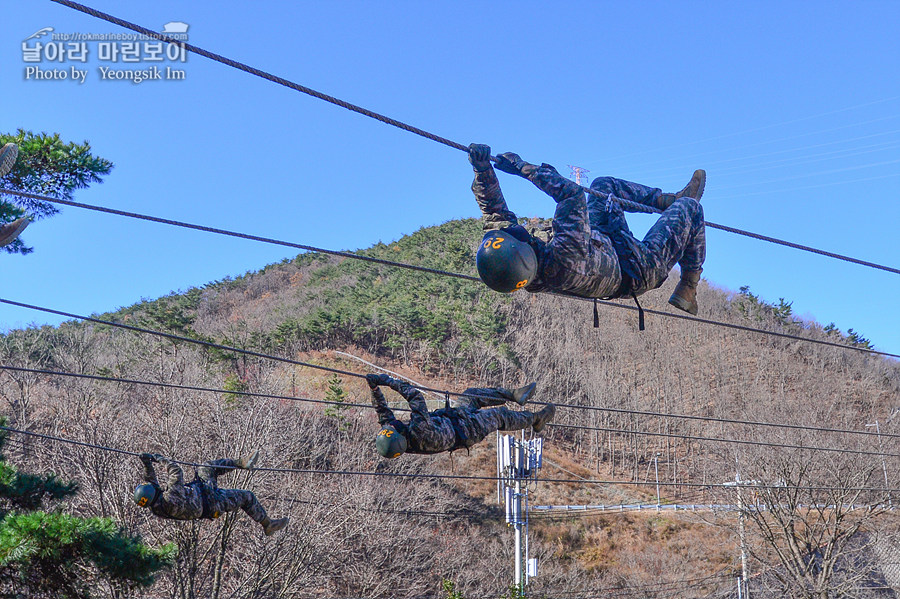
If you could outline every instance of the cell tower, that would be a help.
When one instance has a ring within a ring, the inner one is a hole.
[[[515,527],[515,573],[514,584],[523,598],[528,579],[537,575],[537,559],[528,559],[528,483],[537,481],[537,473],[541,466],[542,458],[543,437],[529,440],[519,440],[511,435],[502,435],[498,434],[497,448],[498,452],[498,499],[503,500],[506,506],[506,523]]]
[[[571,170],[570,178],[572,178],[576,183],[585,187],[589,185],[589,181],[587,175],[590,171],[581,167],[570,165],[568,165]]]

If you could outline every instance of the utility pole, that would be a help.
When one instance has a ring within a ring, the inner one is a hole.
[[[879,421],[877,418],[873,424],[866,424],[865,427],[875,427],[878,438],[879,446],[882,456],[881,456],[883,471],[885,487],[886,490],[890,488],[889,485],[886,464],[880,431],[880,426]],[[888,492],[888,504],[889,508],[892,508],[892,500],[890,495]]]
[[[654,458],[654,462],[656,478],[656,483],[657,505],[657,511],[659,511],[661,502],[660,499],[659,475],[658,472],[658,457],[660,456],[660,452],[656,452]]]
[[[571,170],[571,178],[578,184],[583,186],[587,186],[589,184],[587,175],[590,171],[581,167],[570,165],[568,165]]]
[[[528,483],[537,481],[537,472],[541,467],[543,438],[538,438],[527,441],[517,439],[511,435],[498,436],[498,483],[503,483],[507,525],[515,527],[514,541],[515,545],[514,584],[521,596],[525,597],[525,588],[529,578],[537,575],[537,560],[528,559],[528,511],[527,507]]]
[[[739,470],[733,482],[725,483],[725,486],[735,486],[737,494],[739,517],[739,538],[741,554],[741,575],[739,583],[739,599],[749,599],[748,570],[745,530],[745,517],[744,513],[745,507],[741,486],[748,483],[741,481]]]

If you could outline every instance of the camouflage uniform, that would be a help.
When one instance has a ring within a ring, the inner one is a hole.
[[[199,467],[194,481],[185,485],[181,467],[167,458],[159,457],[158,461],[166,466],[168,478],[164,490],[158,482],[153,464],[149,462],[145,463],[145,481],[159,487],[162,491],[157,500],[149,507],[155,515],[163,518],[179,520],[191,520],[203,518],[215,519],[223,513],[243,509],[254,521],[262,523],[268,515],[251,491],[236,489],[219,489],[217,485],[217,477],[240,467],[235,460],[227,459],[216,460]]]
[[[551,165],[543,164],[526,177],[556,201],[557,206],[551,228],[525,230],[505,202],[494,169],[476,170],[472,189],[483,215],[484,230],[502,229],[521,241],[529,243],[537,255],[539,272],[525,288],[529,292],[555,291],[593,298],[614,298],[638,295],[663,284],[675,262],[679,263],[683,271],[700,270],[705,258],[705,231],[702,206],[693,198],[680,198],[664,211],[642,241],[636,239],[628,228],[620,203],[609,199],[613,196],[653,207],[662,190],[608,177],[595,179],[590,187],[606,196],[602,198],[584,192],[575,182],[563,177]]]
[[[444,408],[429,413],[421,391],[401,381],[384,377],[385,382],[390,380],[389,386],[407,400],[412,412],[409,425],[397,420],[390,409],[380,388],[372,388],[372,402],[378,415],[379,425],[391,425],[408,440],[407,453],[420,454],[434,454],[473,446],[491,433],[498,430],[520,430],[533,426],[534,414],[527,411],[516,411],[503,407],[480,409],[487,406],[500,406],[512,398],[509,391],[491,388],[482,389],[472,388],[465,391],[466,397],[460,397],[455,403],[454,407]]]

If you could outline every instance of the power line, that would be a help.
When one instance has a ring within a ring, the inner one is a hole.
[[[215,61],[333,104],[464,152],[469,152],[466,146],[386,116],[317,91],[261,70],[143,27],[70,0],[53,0],[53,1],[76,10],[164,42],[172,43],[183,49]],[[893,268],[822,250],[706,221],[707,226],[769,242],[878,269],[900,274],[900,269]],[[637,212],[662,212],[644,205],[616,198],[624,207]],[[605,194],[597,192],[590,188],[581,187],[587,193],[606,198]]]
[[[253,235],[119,210],[12,190],[0,188],[0,192],[27,198],[58,203],[70,206],[202,231],[328,254],[390,266],[456,278],[481,283],[479,278],[469,275],[375,258],[359,254],[326,249]],[[900,354],[879,351],[869,348],[850,345],[751,327],[647,308],[643,308],[644,313],[690,321],[737,330],[801,341],[869,354],[900,358]],[[559,292],[545,292],[546,294],[628,310],[639,310],[634,306],[603,300],[583,297]]]
[[[342,470],[319,470],[315,469],[255,467],[252,469],[259,472],[294,474],[310,474],[348,476],[390,477],[394,478],[417,479],[489,481],[496,482],[496,476],[418,473],[408,473]],[[900,489],[869,487],[800,486],[756,483],[743,483],[742,488],[774,489],[816,491],[847,491],[891,493],[900,491]],[[0,430],[10,433],[26,435],[45,440],[75,445],[87,448],[139,457],[140,453],[31,431],[25,431],[6,426],[0,426]],[[540,478],[543,483],[648,486],[645,482],[585,479]],[[727,488],[724,484],[690,483],[670,483],[660,481],[659,486],[711,489],[716,488]],[[175,460],[171,462],[194,467],[200,467],[206,464]]]

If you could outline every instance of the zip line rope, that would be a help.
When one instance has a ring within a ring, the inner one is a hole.
[[[57,3],[161,41],[174,44],[188,51],[256,76],[363,115],[461,151],[469,152],[466,146],[386,116],[290,81],[283,78],[165,35],[92,8],[69,0],[51,0]],[[706,221],[706,226],[784,246],[899,274],[899,269],[870,262],[751,232]],[[662,211],[616,197],[618,202],[630,210],[645,213]],[[606,199],[606,195],[589,188],[582,187],[585,192]]]
[[[240,395],[250,397],[332,405],[373,409],[372,404],[364,404],[244,391],[237,391],[171,383],[85,374],[11,366],[0,364],[0,370],[11,371],[90,380],[104,382],[152,386],[166,388],[222,394]],[[884,438],[899,438],[900,434],[872,432],[757,421],[752,421],[700,416],[610,408],[551,402],[558,407],[616,413],[617,414],[659,417],[751,426],[761,426],[785,429],[832,433]],[[640,431],[632,431],[594,427],[582,427],[549,423],[548,426],[554,426],[631,434],[645,434]],[[390,408],[394,411],[410,411],[409,408]],[[725,441],[717,438],[713,439],[697,438],[702,440]],[[672,433],[665,436],[686,437]],[[796,447],[791,445],[776,445],[780,447]],[[537,404],[544,404],[547,402],[530,402]],[[440,390],[441,395],[448,392]],[[646,433],[657,435],[662,433]],[[814,449],[810,447],[802,447],[806,449]],[[460,396],[467,395],[460,392]]]
[[[53,376],[69,377],[96,381],[137,385],[141,385],[182,390],[235,395],[257,398],[285,400],[291,401],[373,409],[372,404],[363,404],[280,395],[259,393],[244,391],[220,389],[197,386],[122,378],[83,374],[0,365],[0,370],[23,372]],[[390,408],[394,411],[411,411],[407,408]]]
[[[464,480],[496,482],[497,478],[493,476],[446,474],[404,473],[343,470],[324,470],[293,468],[254,467],[253,471],[292,474],[314,474],[348,476],[388,477],[412,479],[423,478],[439,480]],[[900,492],[900,489],[875,487],[788,486],[775,484],[746,483],[741,488],[775,489],[817,491],[873,492],[883,493]],[[9,433],[20,434],[42,439],[131,456],[139,456],[141,453],[29,431],[25,431],[1,425],[0,429]],[[652,486],[657,483],[592,479],[540,478],[541,483],[580,484],[642,486]],[[660,482],[658,486],[710,489],[717,488],[730,489],[724,484],[692,483],[680,483]],[[174,463],[195,467],[200,467],[206,465],[197,463],[178,460],[169,460]]]
[[[259,236],[163,218],[88,204],[4,188],[0,188],[0,194],[8,194],[36,200],[62,204],[69,206],[126,217],[228,236],[299,249],[307,251],[317,252],[392,266],[469,280],[480,281],[477,277],[419,266],[409,265],[342,251],[321,248]]]
[[[630,434],[644,436],[663,437],[673,439],[692,440],[739,444],[813,451],[833,452],[882,457],[893,457],[900,458],[900,454],[877,452],[872,451],[799,445],[747,440],[709,437],[685,435],[674,433],[664,433],[645,431],[632,431],[621,429],[575,425],[559,424],[550,422],[545,426],[556,428],[565,428],[579,430],[595,431],[616,433],[626,435]]]
[[[321,248],[195,224],[99,206],[7,189],[0,188],[0,192],[22,197],[66,205],[74,207],[212,233],[316,252],[328,254],[390,266],[456,278],[481,283],[480,278],[471,275],[407,264],[346,252]],[[643,308],[644,313],[690,321],[737,330],[801,341],[889,357],[900,358],[900,354],[878,351],[870,348],[860,347],[761,329],[752,327],[648,308]],[[546,295],[569,298],[580,301],[595,303],[626,310],[637,311],[637,307],[612,301],[589,298],[557,292],[545,292]]]

